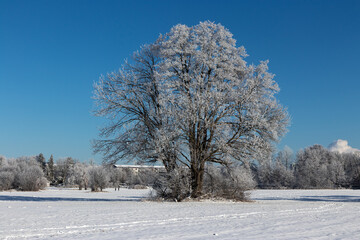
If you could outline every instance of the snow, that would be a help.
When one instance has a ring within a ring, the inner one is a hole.
[[[50,188],[39,192],[20,192],[12,191],[0,192],[0,239],[175,239],[360,239],[360,191],[356,190],[256,190],[252,192],[253,202],[228,202],[222,201],[186,202],[177,203],[171,202],[158,202],[144,201],[144,197],[148,196],[149,190],[139,190],[121,189],[117,191],[108,188],[105,192],[93,193],[83,190]]]

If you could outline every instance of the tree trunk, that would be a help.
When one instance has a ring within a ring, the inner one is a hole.
[[[204,164],[200,164],[202,165],[198,168],[197,168],[194,166],[192,166],[191,171],[191,185],[192,189],[191,196],[193,198],[197,198],[201,196],[202,194],[203,183],[204,171]]]

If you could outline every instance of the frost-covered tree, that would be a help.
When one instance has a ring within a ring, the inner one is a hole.
[[[276,163],[277,162],[281,163],[287,170],[292,168],[292,166],[294,162],[294,154],[292,150],[292,149],[287,146],[285,146],[283,150],[277,153],[276,159]]]
[[[46,187],[47,181],[41,168],[38,162],[35,157],[20,157],[9,162],[8,169],[14,173],[14,177],[13,188],[25,191],[37,191]]]
[[[295,180],[293,170],[286,168],[285,162],[282,162],[277,159],[273,162],[265,162],[261,164],[258,168],[258,184],[260,188],[292,188]]]
[[[84,163],[76,162],[73,167],[70,178],[73,180],[71,182],[75,184],[79,187],[79,190],[82,190],[83,187],[86,191],[89,185],[89,167],[88,165]]]
[[[345,180],[345,176],[344,167],[337,153],[331,152],[327,149],[320,145],[315,145],[298,152],[296,157],[297,159],[295,167],[295,171],[296,183],[297,187],[302,188],[333,188],[341,186]]]
[[[90,186],[92,191],[102,191],[107,185],[109,181],[109,177],[107,172],[103,166],[92,166],[89,170],[88,172],[89,176],[89,186]]]
[[[155,43],[145,47],[134,55],[133,61],[125,64],[120,70],[101,78],[95,86],[95,97],[97,105],[96,115],[111,117],[112,123],[101,132],[103,139],[96,141],[95,150],[102,151],[109,162],[124,159],[133,159],[144,162],[162,162],[169,173],[180,166],[189,168],[191,187],[191,197],[195,198],[202,195],[203,182],[206,163],[216,163],[230,167],[236,161],[244,162],[268,155],[272,150],[272,143],[280,138],[285,133],[288,120],[287,111],[276,101],[275,94],[280,90],[268,70],[267,61],[262,61],[259,65],[247,64],[244,59],[247,55],[243,47],[237,47],[231,33],[221,25],[206,21],[192,27],[180,24],[173,27],[169,33],[159,37]]]
[[[15,163],[15,159],[7,159],[4,157],[3,156],[2,161],[0,167],[0,191],[7,190],[14,188],[14,182],[16,174],[18,169]]]
[[[345,186],[360,189],[360,155],[355,153],[343,153],[338,156],[341,157],[343,165],[344,165],[345,177],[346,177]]]
[[[6,159],[5,157],[0,155],[0,167],[4,165],[5,165]]]
[[[75,165],[75,160],[70,157],[68,157],[63,159],[59,159],[56,161],[55,174],[55,178],[58,184],[71,185],[71,182],[70,182],[74,165]]]
[[[45,177],[44,176],[42,169],[38,166],[31,165],[26,168],[27,169],[22,169],[22,171],[18,173],[17,180],[19,185],[19,189],[23,190],[24,191],[37,191],[46,187],[47,183],[47,181]]]
[[[294,182],[294,178],[293,165],[294,164],[293,153],[289,147],[285,146],[283,150],[280,151],[271,158],[261,162],[257,168],[257,172],[258,186],[261,188],[289,188],[293,187]]]
[[[12,166],[9,166],[8,161],[5,157],[1,156],[0,157],[0,191],[8,190],[14,187],[13,186],[16,172],[16,168]]]
[[[110,181],[115,189],[116,190],[114,191],[119,190],[121,184],[125,183],[125,172],[121,169],[115,168],[111,168],[110,170],[109,168],[109,173]]]

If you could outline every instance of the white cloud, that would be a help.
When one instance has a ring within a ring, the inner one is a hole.
[[[339,139],[329,145],[328,149],[331,151],[336,152],[334,151],[341,153],[359,153],[360,155],[360,150],[355,148],[353,148],[348,145],[348,141]]]

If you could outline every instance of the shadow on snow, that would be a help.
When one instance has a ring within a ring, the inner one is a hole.
[[[304,196],[296,197],[290,198],[292,197],[287,198],[279,197],[267,197],[261,198],[262,197],[255,198],[251,198],[254,200],[281,200],[300,201],[304,201],[315,202],[319,201],[328,202],[360,202],[360,196],[340,195],[336,195],[320,196],[317,195],[313,196]]]
[[[111,199],[91,198],[83,198],[53,197],[41,197],[21,196],[13,196],[3,195],[1,196],[0,197],[0,201],[32,201],[37,202],[48,201],[52,202],[61,201],[77,201],[98,202],[124,202],[139,201],[145,197],[132,196],[119,198],[120,199]]]

